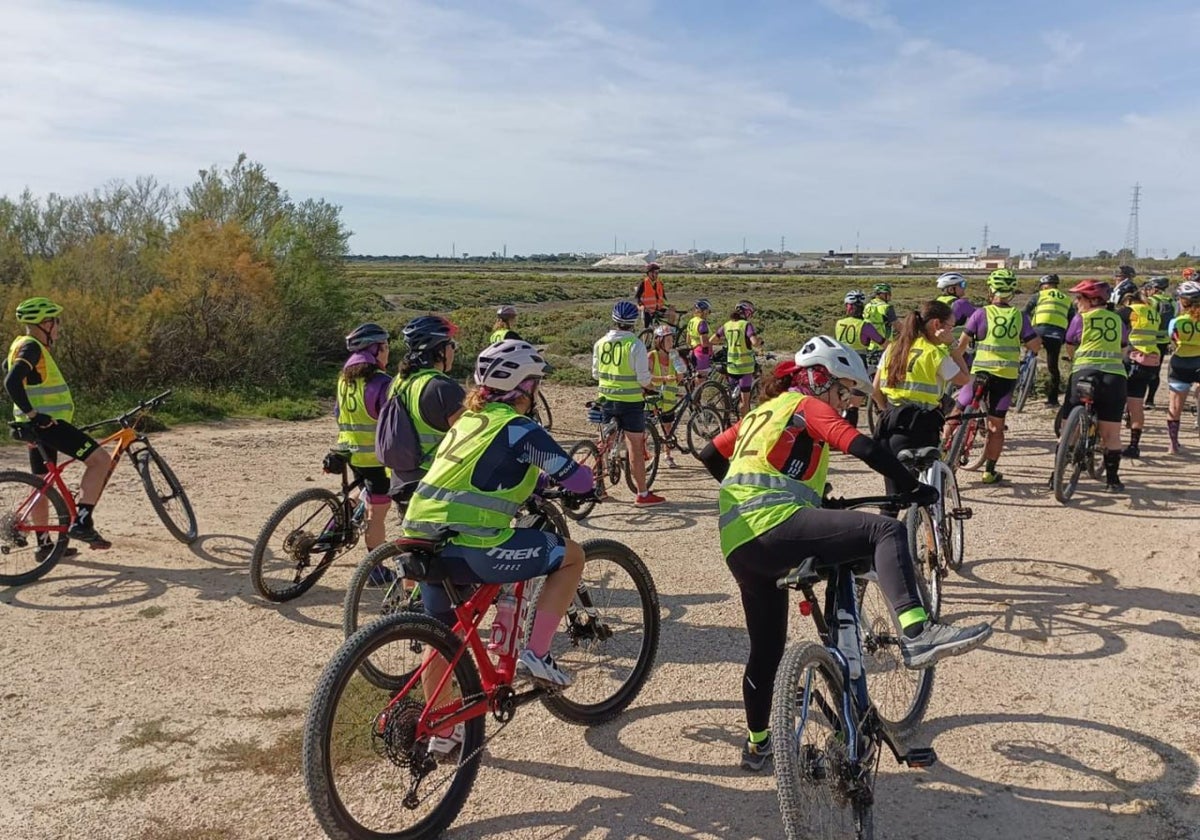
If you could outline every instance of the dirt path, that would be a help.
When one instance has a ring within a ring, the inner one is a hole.
[[[277,608],[255,599],[246,572],[248,550],[263,521],[281,499],[310,482],[329,484],[318,464],[333,431],[326,423],[229,422],[160,434],[154,440],[189,489],[203,535],[191,549],[172,541],[154,516],[131,469],[122,465],[97,514],[115,548],[66,561],[39,583],[0,592],[0,656],[6,666],[0,696],[0,836],[9,838],[95,837],[170,840],[319,837],[298,772],[299,729],[315,677],[341,641],[339,609],[352,562],[343,561],[307,596]],[[1195,456],[1166,459],[1162,412],[1152,412],[1142,460],[1127,470],[1128,496],[1109,497],[1087,483],[1069,510],[1040,489],[1049,468],[1049,416],[1038,409],[1013,421],[1013,446],[1002,463],[1010,482],[992,489],[967,480],[968,563],[945,591],[947,618],[992,620],[997,632],[985,650],[940,666],[922,737],[936,747],[942,762],[930,771],[899,770],[885,760],[877,787],[877,835],[886,838],[1200,838],[1200,667],[1200,535],[1196,527],[1200,493]],[[738,602],[717,548],[714,485],[698,464],[660,473],[660,488],[672,505],[646,512],[618,503],[602,506],[575,536],[612,536],[627,542],[648,562],[662,596],[664,626],[657,668],[636,704],[618,722],[589,731],[563,725],[532,705],[488,749],[474,792],[450,838],[777,838],[781,832],[771,776],[749,776],[735,767],[742,730],[739,680],[745,645]],[[580,438],[582,390],[557,389],[561,440]],[[840,492],[874,491],[877,483],[855,464],[839,458],[833,467]],[[5,448],[0,465],[21,466],[22,452]]]

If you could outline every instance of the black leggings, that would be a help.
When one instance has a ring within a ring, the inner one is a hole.
[[[897,614],[922,605],[903,524],[893,519],[864,512],[807,508],[800,511],[771,530],[732,551],[726,562],[739,587],[751,647],[743,679],[743,696],[748,728],[752,733],[768,729],[774,679],[787,642],[789,590],[776,588],[776,581],[809,556],[873,559],[882,591]]]
[[[923,408],[913,405],[900,406],[889,406],[882,415],[875,434],[875,439],[887,447],[892,454],[896,455],[903,450],[939,446],[945,417],[938,407]],[[894,482],[884,477],[885,493],[893,495],[898,492]],[[884,511],[894,516],[898,513],[898,509],[885,507]]]
[[[1049,381],[1047,388],[1047,401],[1057,400],[1061,391],[1061,377],[1059,369],[1059,361],[1060,353],[1063,343],[1063,339],[1057,337],[1042,335],[1042,345],[1046,352]]]

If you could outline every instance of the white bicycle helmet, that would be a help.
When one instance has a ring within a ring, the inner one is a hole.
[[[1179,298],[1200,298],[1200,282],[1193,280],[1188,280],[1181,283],[1177,286],[1176,293]]]
[[[823,366],[834,379],[849,379],[854,381],[857,389],[868,395],[872,392],[872,382],[864,362],[857,352],[832,337],[825,335],[818,335],[808,341],[795,355],[794,359],[797,366],[805,368],[817,366]]]
[[[485,348],[478,357],[474,377],[476,384],[497,391],[512,391],[529,379],[539,379],[544,376],[547,364],[533,345],[517,339],[508,339]]]
[[[967,279],[959,273],[953,272],[948,272],[940,275],[936,281],[936,285],[939,290],[944,290],[956,286],[965,288],[967,284]]]
[[[866,296],[862,291],[856,290],[852,290],[847,292],[844,298],[844,305],[865,305],[866,301]]]

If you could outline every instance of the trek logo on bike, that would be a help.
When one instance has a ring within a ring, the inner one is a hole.
[[[488,556],[501,561],[522,561],[536,558],[540,555],[541,547],[533,547],[519,550],[510,550],[494,548],[487,552]],[[493,567],[500,571],[509,570],[515,570],[518,566],[506,567],[497,564]]]

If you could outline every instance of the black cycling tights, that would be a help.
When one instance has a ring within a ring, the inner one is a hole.
[[[776,588],[776,581],[810,555],[844,558],[873,558],[882,591],[897,614],[922,605],[903,524],[887,517],[855,511],[803,509],[767,533],[735,549],[726,561],[739,587],[750,643],[749,657],[744,671],[743,696],[748,728],[752,733],[768,729],[774,679],[787,642],[789,590]]]

